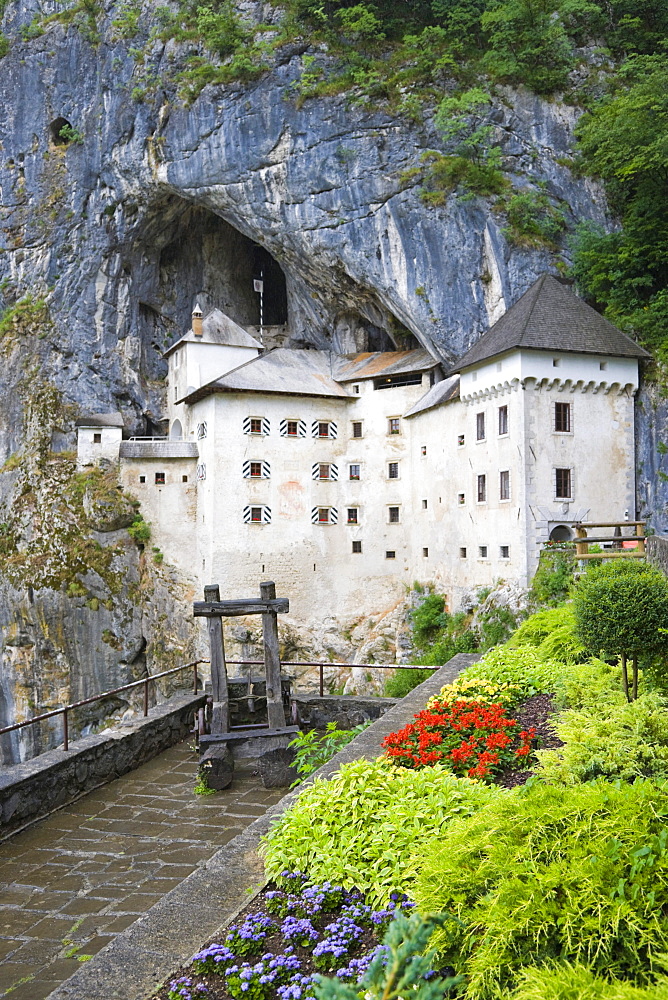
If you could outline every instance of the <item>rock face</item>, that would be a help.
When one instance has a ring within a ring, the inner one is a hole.
[[[0,476],[0,520],[10,523],[9,559],[49,538],[58,542],[60,528],[29,506],[18,526],[9,517],[36,420],[50,441],[41,454],[45,462],[72,449],[74,420],[79,412],[122,411],[126,433],[153,434],[163,429],[164,346],[187,326],[193,303],[219,307],[244,326],[259,323],[252,276],[265,272],[265,322],[286,328],[291,342],[345,351],[411,343],[411,336],[447,360],[456,357],[545,270],[556,267],[552,252],[511,245],[487,200],[449,198],[445,207],[429,207],[419,197],[419,181],[405,176],[438,141],[428,111],[421,126],[384,111],[354,108],[347,95],[295,104],[292,88],[303,69],[303,49],[282,49],[273,69],[253,84],[208,88],[187,108],[164,80],[185,52],[172,42],[146,42],[153,23],[149,7],[141,19],[141,37],[129,41],[115,37],[113,1],[98,21],[99,40],[74,26],[51,23],[40,37],[13,44],[0,73],[1,194],[0,304],[6,311],[0,343],[0,463],[9,459]],[[0,587],[0,623],[4,645],[0,678],[0,725],[57,702],[114,686],[144,669],[164,667],[157,648],[189,646],[187,598],[167,572],[150,607],[137,594],[138,552],[126,537],[113,559],[125,583],[116,593],[86,565],[69,583],[15,571]],[[572,177],[567,165],[577,111],[523,92],[508,92],[496,103],[493,118],[506,163],[518,183],[541,180],[550,196],[564,205],[569,221],[586,217],[606,224],[604,197],[596,184]],[[8,3],[3,26],[11,36],[36,13],[49,14],[66,4]],[[38,384],[56,392],[61,404],[50,412],[37,412]],[[255,3],[257,19],[276,17],[271,7]],[[58,134],[64,120],[75,138],[64,146]],[[146,45],[144,66],[137,65],[131,48]],[[639,434],[644,449],[650,435],[641,414]],[[108,521],[107,540],[124,527]]]

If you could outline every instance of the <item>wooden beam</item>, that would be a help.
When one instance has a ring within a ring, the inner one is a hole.
[[[211,731],[218,734],[229,732],[229,702],[223,630],[221,616],[213,616],[209,618],[208,629],[210,648],[210,658],[213,705]],[[205,603],[214,603],[220,601],[220,590],[218,585],[211,585],[204,588]]]
[[[285,598],[275,599],[266,601],[259,599],[233,600],[228,601],[208,600],[193,603],[193,613],[195,617],[232,617],[259,614],[264,614],[270,612],[276,614],[289,612],[289,599]],[[211,588],[205,588],[205,592]]]
[[[628,521],[606,522],[574,522],[574,526],[579,526],[584,528],[597,527],[623,527],[626,525],[630,526],[645,525],[647,521],[636,521],[630,520]]]
[[[282,699],[281,671],[277,619],[277,613],[273,606],[276,602],[276,590],[274,582],[265,582],[260,584],[261,598],[267,609],[262,616],[265,663],[267,708],[269,728],[276,729],[285,727],[286,723]]]

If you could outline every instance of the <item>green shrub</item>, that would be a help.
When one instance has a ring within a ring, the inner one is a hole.
[[[647,694],[630,703],[613,704],[609,702],[582,710],[569,710],[560,715],[555,725],[556,732],[566,745],[558,749],[537,751],[539,766],[536,772],[539,778],[564,784],[574,784],[600,777],[630,781],[638,777],[668,778],[668,718],[663,701],[655,694]]]
[[[578,638],[593,655],[622,656],[622,678],[625,694],[630,697],[626,669],[626,657],[634,657],[634,675],[632,697],[637,697],[637,659],[640,654],[656,652],[666,645],[666,635],[658,631],[668,625],[668,580],[659,570],[643,562],[632,560],[616,561],[589,571],[578,583],[574,593],[574,611]]]
[[[508,642],[509,647],[516,647],[528,645],[536,648],[543,659],[551,659],[570,664],[581,662],[586,656],[585,650],[576,635],[573,605],[568,603],[534,613],[520,625]]]
[[[410,616],[412,627],[412,641],[417,648],[424,649],[432,642],[447,625],[449,621],[449,616],[445,609],[445,599],[443,595],[429,593],[419,605],[410,611]]]
[[[567,597],[573,583],[575,563],[573,547],[567,546],[550,545],[542,550],[539,557],[539,564],[535,575],[532,581],[530,595],[537,604],[544,605],[551,605],[563,602]]]
[[[410,858],[433,840],[440,838],[453,816],[470,814],[487,801],[492,792],[487,786],[455,777],[440,764],[417,771],[391,767],[381,761],[359,760],[343,766],[331,780],[318,779],[303,791],[295,803],[268,833],[261,848],[268,877],[275,877],[286,869],[306,872],[311,882],[328,880],[348,888],[357,887],[374,904],[385,904],[393,891],[405,891],[414,876]]]
[[[432,675],[433,671],[427,670],[403,669],[399,668],[393,674],[384,684],[383,692],[384,696],[394,698],[403,698],[418,685],[426,680]],[[421,658],[420,662],[424,662],[424,658]],[[444,664],[447,660],[443,660]]]
[[[458,918],[435,933],[440,958],[466,976],[465,1000],[496,1000],[518,985],[519,976],[526,967],[562,961],[582,962],[602,974],[643,984],[650,982],[668,946],[668,924],[664,917],[668,903],[668,786],[638,779],[633,785],[613,785],[600,781],[570,788],[566,796],[563,788],[539,783],[499,793],[470,817],[453,821],[428,848],[416,849],[415,862],[419,869],[413,893],[421,913],[447,912]]]
[[[545,193],[531,190],[526,190],[515,194],[509,199],[505,209],[509,225],[501,231],[510,242],[518,245],[536,247],[545,246],[555,250],[566,225],[563,213],[554,208]]]
[[[585,708],[593,712],[599,707],[610,704],[622,704],[625,700],[619,685],[619,668],[617,664],[612,664],[597,658],[591,658],[584,663],[565,665],[558,678],[555,687],[557,705],[561,708]]]
[[[511,995],[509,1000],[668,1000],[668,979],[662,977],[656,981],[647,989],[617,980],[611,981],[595,974],[586,966],[561,963],[559,965],[545,968],[532,968],[525,970],[522,974],[520,985]]]
[[[327,724],[325,732],[320,732],[314,729],[308,732],[300,732],[288,745],[296,750],[295,765],[301,780],[312,773],[329,760],[340,750],[349,743],[371,723],[363,723],[349,730],[339,730],[335,721]]]
[[[145,544],[151,537],[151,530],[150,525],[146,522],[140,514],[137,514],[128,528],[128,533],[137,544]]]
[[[468,667],[462,674],[467,678],[477,678],[499,684],[508,684],[514,686],[517,690],[519,700],[523,700],[536,694],[555,691],[565,666],[554,661],[544,660],[536,649],[530,646],[513,647],[504,645],[488,652],[477,662]]]

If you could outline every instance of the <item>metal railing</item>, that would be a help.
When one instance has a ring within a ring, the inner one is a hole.
[[[381,669],[438,670],[438,666],[406,664],[370,664],[348,663],[313,661],[281,661],[281,667],[319,667],[319,696],[324,697],[324,667],[362,668],[369,670]],[[227,660],[227,665],[236,665],[247,666],[264,665],[264,660]]]
[[[148,716],[149,706],[149,683],[173,674],[185,669],[193,669],[193,691],[197,695],[199,681],[197,668],[200,663],[206,663],[210,661],[200,659],[141,679],[80,701],[66,705],[7,727],[0,728],[0,736],[19,730],[59,715],[63,715],[63,748],[66,752],[69,748],[69,723],[68,714],[72,711],[79,708],[143,685],[143,717]]]
[[[11,733],[60,715],[63,715],[63,750],[69,751],[69,713],[74,710],[132,689],[143,686],[143,716],[147,718],[149,709],[149,683],[187,669],[193,669],[193,692],[197,695],[199,682],[198,665],[211,662],[207,659],[198,659],[105,692],[55,709],[15,724],[0,729],[0,736]],[[319,696],[324,697],[324,667],[378,669],[438,670],[439,666],[424,666],[408,664],[366,664],[311,661],[281,661],[281,667],[319,667]],[[252,667],[257,666],[264,666],[264,660],[227,660],[228,665]],[[245,726],[233,728],[249,728]]]

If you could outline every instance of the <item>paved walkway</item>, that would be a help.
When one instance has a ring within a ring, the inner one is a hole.
[[[56,813],[0,845],[0,996],[18,1000],[42,1000],[68,977],[162,897],[284,795],[286,790],[265,790],[249,764],[237,764],[233,788],[206,797],[193,794],[198,758],[185,742],[165,752],[143,766]]]

